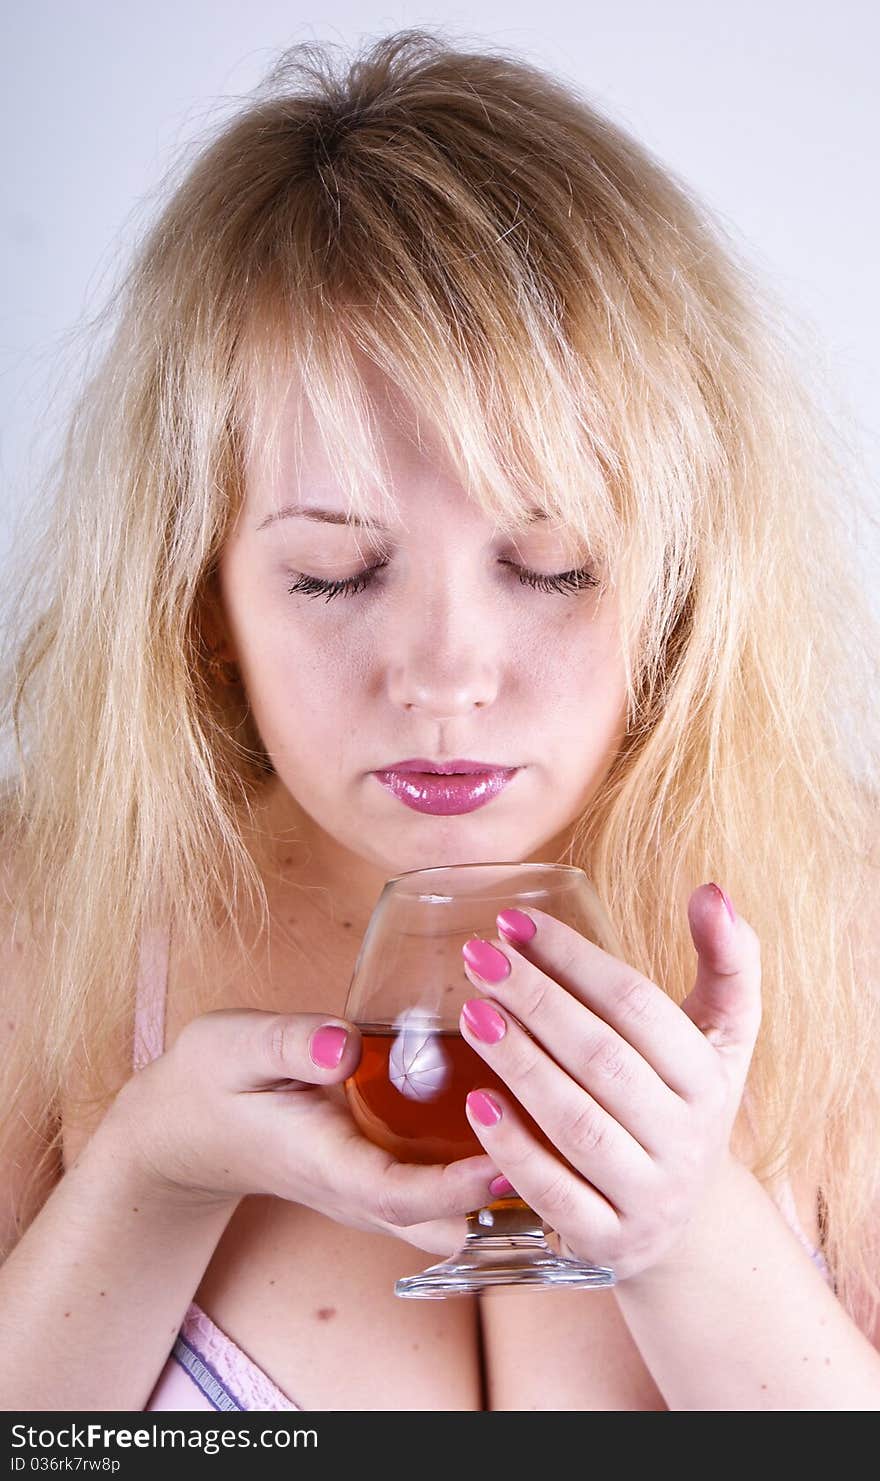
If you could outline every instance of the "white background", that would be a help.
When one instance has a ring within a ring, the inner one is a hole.
[[[99,311],[137,233],[150,219],[150,195],[185,145],[259,81],[278,51],[299,40],[332,39],[347,47],[405,25],[441,25],[456,39],[505,45],[581,87],[593,102],[630,130],[701,196],[788,305],[810,342],[838,427],[862,459],[868,488],[880,484],[880,395],[877,141],[880,107],[876,75],[880,8],[871,0],[839,0],[834,6],[812,0],[602,0],[445,4],[429,7],[325,3],[311,11],[277,0],[159,0],[141,6],[104,0],[8,0],[0,42],[0,100],[5,150],[0,285],[0,577],[8,554],[9,534],[28,488],[56,446],[76,373],[83,318]],[[865,550],[866,578],[873,587],[880,549]]]

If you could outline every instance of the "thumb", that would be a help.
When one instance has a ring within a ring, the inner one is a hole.
[[[252,1083],[268,1088],[277,1083],[288,1087],[337,1084],[352,1074],[359,1062],[361,1046],[359,1029],[347,1021],[313,1013],[279,1014],[260,1014],[264,1021],[254,1025],[253,1057],[248,1067]]]
[[[688,921],[698,960],[695,986],[682,1005],[683,1010],[717,1050],[727,1053],[743,1054],[748,1065],[761,1021],[761,959],[759,938],[745,920],[736,916],[725,895],[716,884],[706,884],[694,891],[688,902]]]
[[[231,1008],[213,1010],[196,1018],[182,1030],[177,1041],[196,1057],[200,1070],[209,1072],[220,1085],[237,1092],[338,1084],[355,1071],[361,1056],[361,1036],[358,1028],[347,1020],[314,1013],[282,1013],[252,1009]]]

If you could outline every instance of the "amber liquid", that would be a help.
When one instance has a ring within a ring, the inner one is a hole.
[[[466,1119],[465,1098],[472,1089],[500,1090],[510,1097],[510,1090],[455,1030],[431,1029],[429,1051],[420,1061],[428,1070],[413,1081],[414,1089],[408,1095],[400,1090],[400,1064],[394,1062],[393,1049],[399,1035],[392,1026],[378,1024],[360,1025],[363,1042],[361,1062],[345,1084],[349,1107],[363,1134],[402,1161],[427,1164],[444,1163],[485,1152]],[[532,1131],[547,1141],[521,1110]]]

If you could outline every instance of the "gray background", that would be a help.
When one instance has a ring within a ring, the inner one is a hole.
[[[6,7],[0,50],[0,103],[5,151],[0,288],[0,578],[8,557],[11,530],[35,478],[57,445],[83,353],[82,320],[100,309],[169,165],[258,81],[278,50],[296,41],[327,38],[348,45],[406,24],[443,24],[457,39],[506,45],[584,88],[590,99],[629,129],[698,192],[788,306],[807,342],[836,426],[860,459],[867,488],[880,485],[878,255],[877,137],[880,107],[876,78],[880,8],[870,0],[710,3],[700,0],[545,1],[539,7],[516,0],[418,6],[322,3],[320,22],[281,0],[154,0],[148,5],[22,0]],[[864,549],[866,582],[873,588],[880,547]]]

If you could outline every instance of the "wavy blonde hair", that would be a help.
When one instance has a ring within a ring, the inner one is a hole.
[[[206,626],[219,554],[243,496],[243,473],[282,386],[295,378],[320,426],[352,511],[373,512],[389,498],[358,357],[374,362],[435,423],[464,486],[504,528],[536,505],[604,563],[619,597],[628,689],[626,738],[587,817],[576,819],[566,860],[586,868],[615,921],[629,961],[681,1001],[692,986],[696,960],[683,906],[698,883],[719,880],[762,940],[764,1017],[750,1078],[760,1178],[807,1165],[823,1190],[825,1244],[841,1301],[865,1324],[878,1305],[878,1025],[869,910],[876,891],[878,624],[858,573],[859,517],[870,517],[852,457],[813,389],[797,330],[721,227],[664,165],[569,86],[502,50],[453,43],[438,33],[405,30],[341,58],[335,46],[296,45],[282,54],[261,86],[170,172],[161,206],[98,323],[107,340],[81,389],[62,448],[18,542],[1,701],[18,757],[7,784],[2,826],[35,949],[31,1014],[3,1067],[3,1126],[13,1127],[16,1090],[37,1074],[45,1107],[57,1106],[75,1061],[91,1066],[104,1099],[119,1089],[103,1071],[132,1020],[133,963],[158,899],[174,902],[175,931],[196,944],[247,903],[268,923],[267,894],[248,829],[272,768],[240,689],[217,686],[206,660]]]

